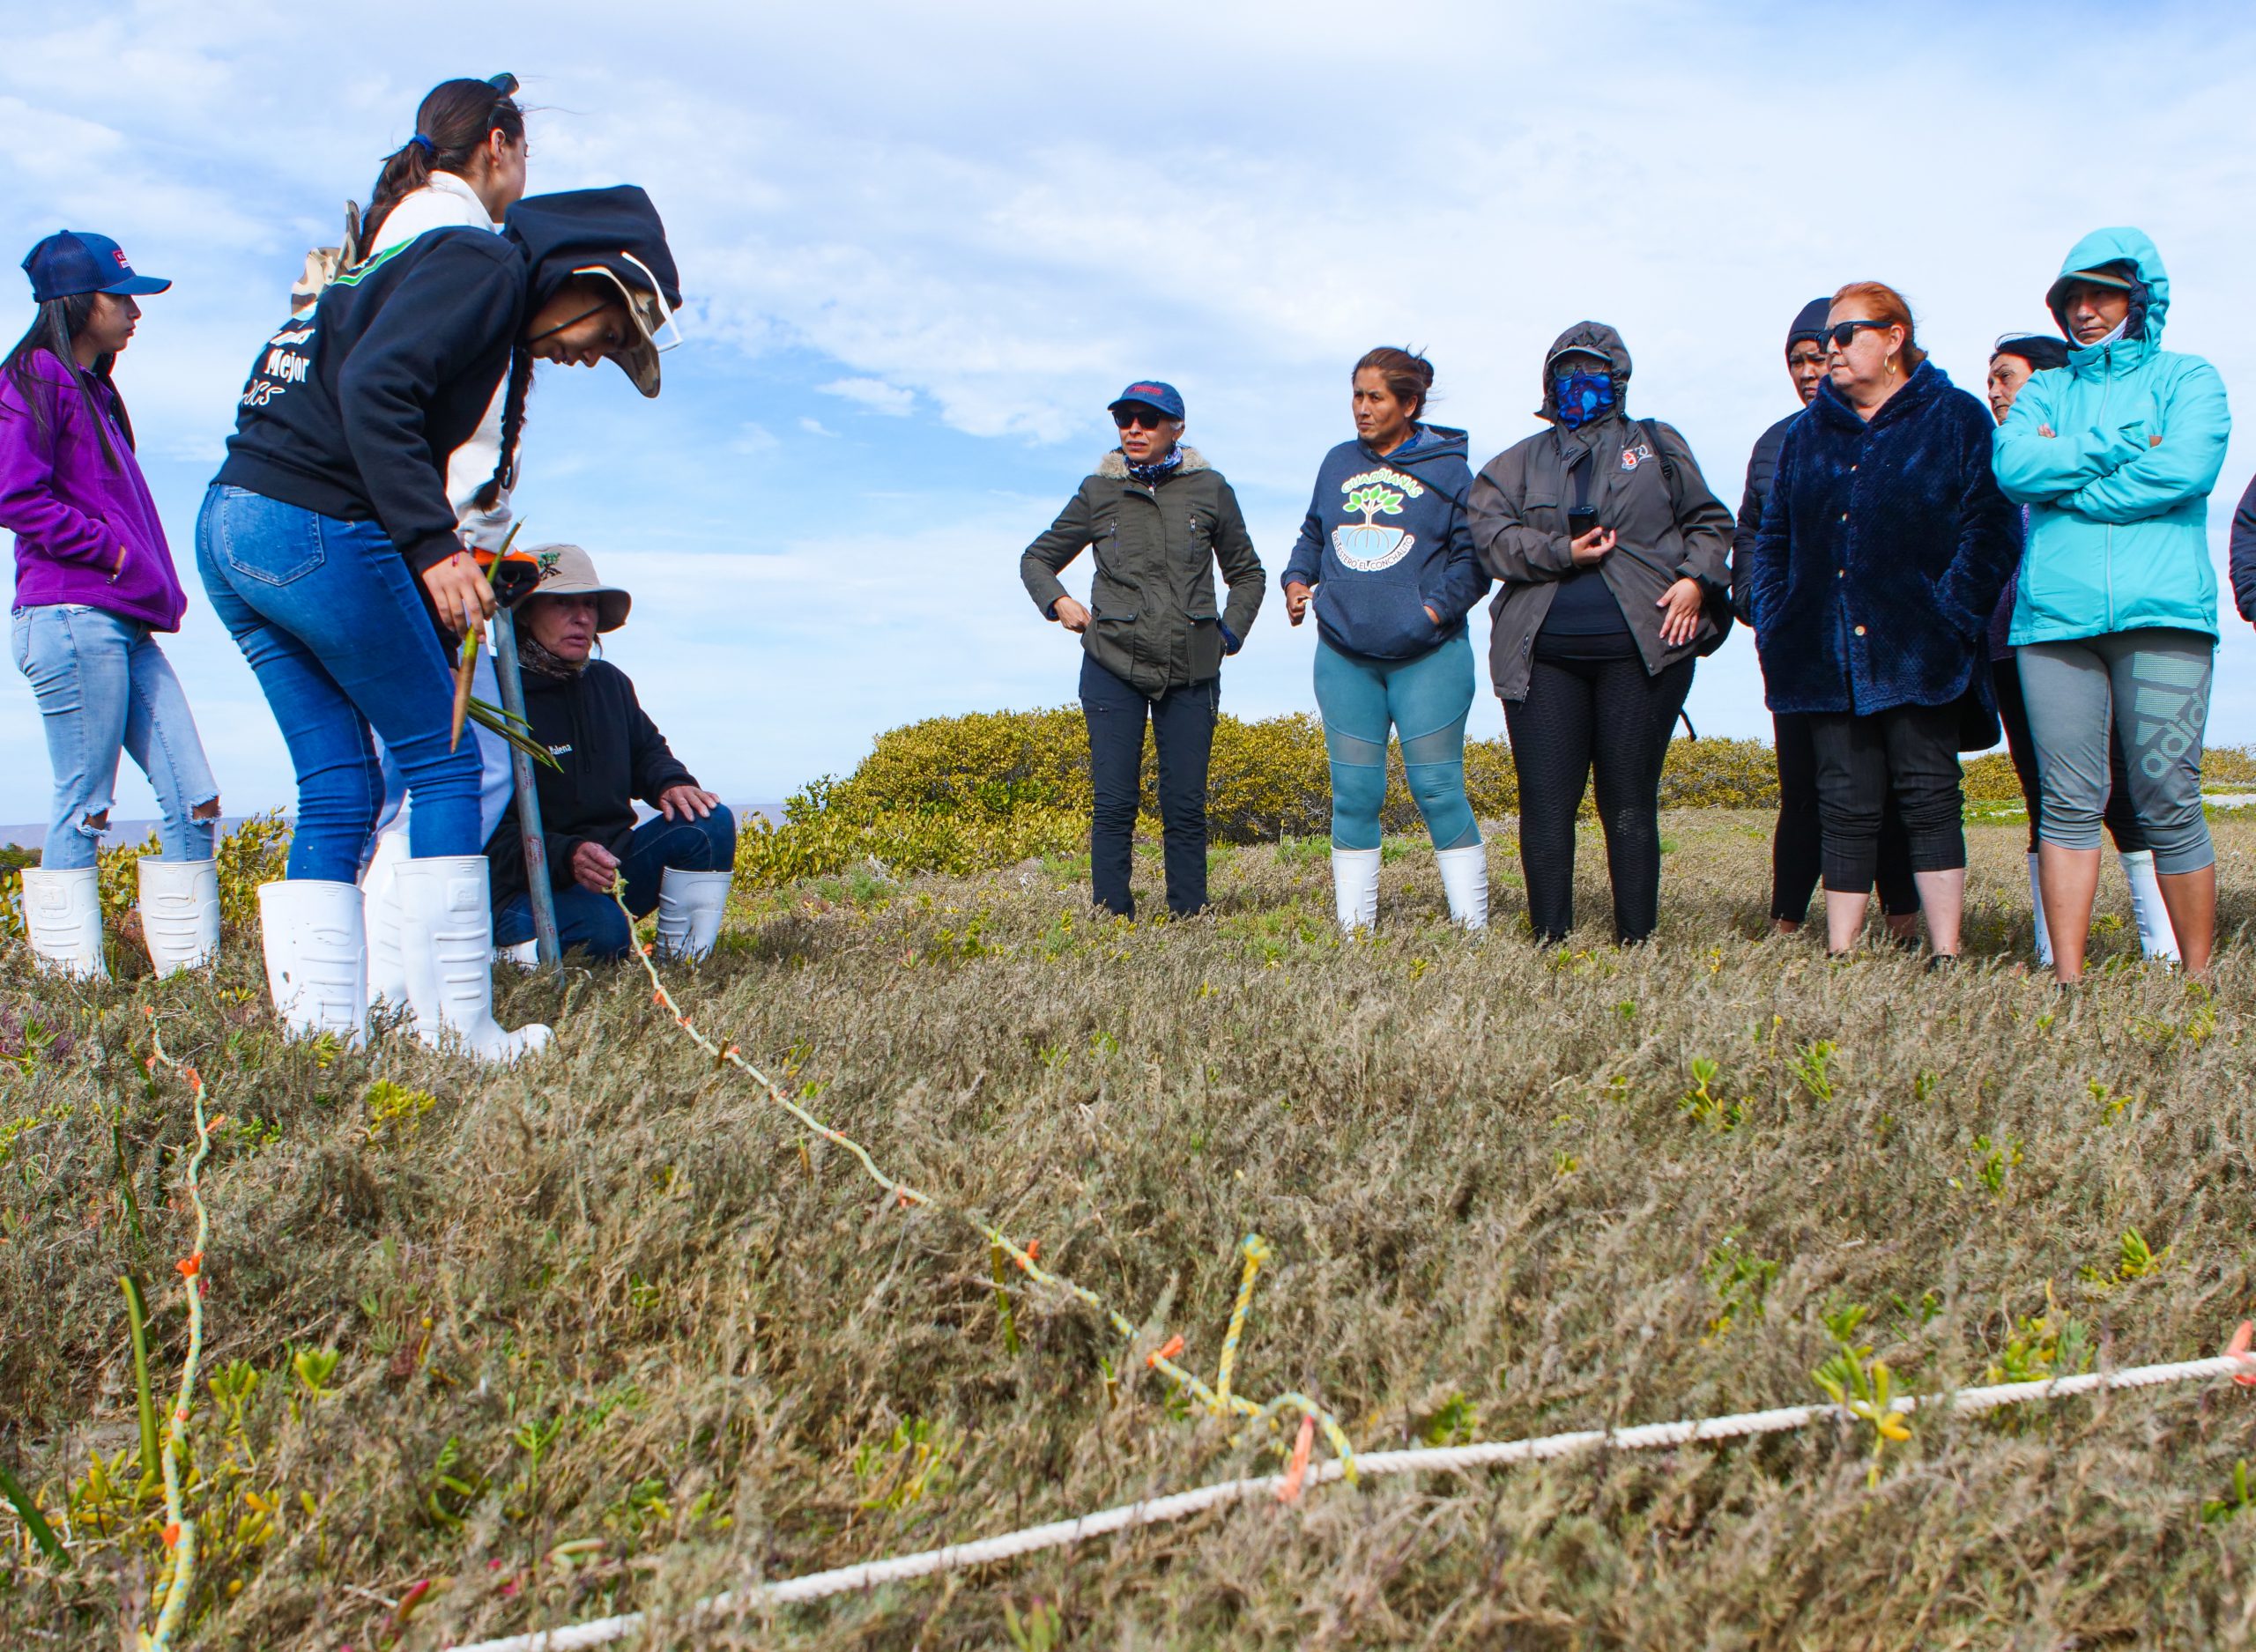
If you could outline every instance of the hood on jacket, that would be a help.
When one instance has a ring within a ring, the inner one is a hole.
[[[1403,444],[1379,462],[1406,468],[1448,457],[1465,459],[1469,456],[1469,435],[1466,430],[1415,423],[1412,434]]]
[[[1109,479],[1120,480],[1131,479],[1124,452],[1117,448],[1102,456],[1095,474]],[[1195,448],[1185,443],[1178,445],[1184,461],[1176,474],[1187,474],[1211,469],[1209,463]]]
[[[1560,423],[1553,380],[1553,367],[1560,356],[1571,352],[1596,354],[1609,364],[1614,393],[1614,414],[1626,418],[1626,389],[1632,373],[1632,359],[1619,331],[1606,324],[1584,320],[1562,332],[1547,352],[1542,367],[1542,403],[1536,416],[1555,424]]]
[[[2066,289],[2079,272],[2099,270],[2111,265],[2124,268],[2131,283],[2131,307],[2125,334],[2126,341],[2140,341],[2147,351],[2158,350],[2169,306],[2170,283],[2157,248],[2144,233],[2134,227],[2110,227],[2089,233],[2076,243],[2064,261],[2060,273],[2046,293],[2046,304],[2070,344],[2070,366],[2078,366],[2089,347],[2077,345],[2069,333],[2062,307]]]
[[[638,186],[622,185],[523,197],[508,211],[503,231],[523,249],[529,264],[527,315],[533,313],[577,273],[601,272],[619,285],[642,337],[615,359],[646,397],[658,394],[657,336],[682,304],[677,269],[655,206]]]

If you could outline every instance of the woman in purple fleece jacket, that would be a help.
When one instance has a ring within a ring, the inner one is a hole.
[[[213,837],[219,798],[183,693],[153,633],[177,630],[186,602],[149,489],[136,461],[131,425],[110,375],[115,357],[130,341],[140,313],[136,295],[163,291],[169,283],[136,276],[115,241],[65,231],[40,242],[25,262],[39,310],[32,328],[0,365],[0,525],[15,533],[17,577],[11,616],[12,657],[33,687],[44,722],[56,786],[41,868],[25,872],[24,912],[33,951],[47,966],[85,975],[103,974],[95,856],[108,819],[120,752],[129,752],[148,777],[163,812],[160,856],[140,862],[144,930],[159,972],[204,963],[218,943]]]

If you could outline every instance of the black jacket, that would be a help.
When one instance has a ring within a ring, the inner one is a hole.
[[[573,884],[572,853],[582,841],[595,841],[623,859],[635,824],[634,800],[656,806],[662,793],[675,786],[697,784],[641,707],[627,675],[605,661],[591,660],[579,676],[561,679],[527,671],[523,677],[527,717],[535,737],[560,764],[560,772],[534,766],[551,884],[560,889]],[[516,807],[513,800],[486,845],[493,900],[497,905],[528,888]]]
[[[641,189],[620,187],[527,197],[510,209],[503,234],[471,228],[437,229],[399,244],[345,272],[323,290],[311,315],[292,319],[263,346],[240,402],[237,428],[216,480],[342,521],[373,520],[418,573],[459,549],[456,510],[446,492],[447,458],[473,433],[502,382],[526,318],[578,270],[631,253],[657,274],[670,305],[679,303],[674,265],[657,212]]]
[[[1754,550],[1750,603],[1769,707],[1774,713],[1874,714],[1900,706],[1949,706],[1971,686],[1984,707],[1991,706],[1985,630],[2001,589],[2020,559],[2019,512],[1999,489],[1990,458],[1995,420],[1979,400],[1954,387],[1940,367],[1925,361],[1867,424],[1828,382],[1806,413],[1792,423]]]
[[[1732,544],[1730,576],[1732,607],[1741,622],[1752,626],[1750,591],[1754,546],[1787,432],[1800,415],[1800,411],[1771,426],[1758,439],[1750,456],[1741,503],[1737,515]]]
[[[1243,644],[1263,597],[1264,574],[1233,489],[1196,449],[1185,446],[1183,463],[1152,486],[1134,481],[1119,450],[1107,454],[1052,524],[1024,551],[1020,567],[1022,582],[1039,610],[1049,615],[1065,590],[1057,575],[1085,549],[1093,549],[1095,566],[1089,606],[1092,619],[1081,641],[1087,656],[1147,696],[1217,678],[1223,655]],[[1229,591],[1227,607],[1218,611],[1213,575],[1218,562]]]
[[[2236,607],[2244,619],[2256,624],[2256,479],[2252,479],[2236,510],[2232,522],[2230,544],[2230,574]]]

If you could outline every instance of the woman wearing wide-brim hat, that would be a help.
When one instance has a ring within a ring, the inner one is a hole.
[[[716,938],[735,861],[735,823],[731,811],[675,757],[620,667],[593,655],[598,638],[625,625],[633,602],[627,590],[601,581],[588,552],[575,544],[551,544],[531,552],[543,568],[540,584],[514,609],[530,733],[557,762],[535,769],[544,843],[561,945],[607,959],[625,958],[634,944],[627,917],[610,892],[619,883],[627,907],[637,918],[657,910],[660,952],[701,959]],[[488,841],[495,944],[505,947],[524,944],[533,934],[529,881],[516,806],[514,803]],[[634,804],[638,800],[658,812],[638,826]]]

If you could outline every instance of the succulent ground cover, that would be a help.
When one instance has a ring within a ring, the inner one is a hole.
[[[0,1645],[115,1646],[142,1622],[167,1553],[143,1469],[124,1274],[145,1287],[155,1403],[166,1406],[182,1352],[187,1093],[148,1054],[147,1011],[225,1115],[205,1168],[207,1356],[189,1439],[203,1545],[189,1644],[218,1648],[431,1647],[576,1620],[1028,1524],[1280,1465],[1291,1429],[1241,1433],[1174,1395],[1143,1355],[1181,1334],[1184,1364],[1212,1376],[1250,1231],[1270,1243],[1237,1367],[1244,1392],[1315,1395],[1362,1448],[1509,1438],[1806,1402],[1884,1362],[1896,1392],[2213,1354],[2255,1303],[2250,1069],[2256,826],[2219,823],[2226,941],[2214,991],[2140,964],[2111,870],[2093,978],[2066,996],[2030,974],[2022,828],[1975,827],[1966,967],[1942,977],[1887,949],[1842,965],[1762,931],[1766,817],[1671,813],[1659,938],[1632,952],[1607,945],[1598,839],[1584,838],[1581,934],[1551,952],[1525,941],[1510,833],[1494,833],[1498,929],[1476,939],[1447,930],[1429,854],[1391,841],[1376,938],[1337,937],[1322,843],[1293,839],[1216,851],[1212,916],[1125,926],[1092,917],[1070,855],[961,878],[854,870],[751,896],[709,963],[666,974],[688,1014],[941,1204],[977,1208],[1141,1328],[1132,1345],[1085,1304],[1024,1279],[946,1208],[906,1208],[679,1034],[637,967],[506,982],[504,1017],[556,1024],[553,1051],[520,1070],[486,1072],[390,1035],[352,1050],[281,1041],[244,931],[213,978],[63,987],[0,960],[0,1454],[70,1557],[56,1563],[0,1501]],[[2252,1613],[2254,1396],[2230,1386],[2174,1388],[1961,1419],[1915,1415],[1900,1440],[1833,1425],[1760,1441],[1323,1489],[979,1572],[721,1623],[660,1622],[642,1644],[692,1647],[2022,1647],[2245,1644]]]

